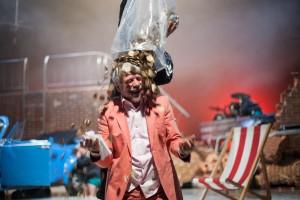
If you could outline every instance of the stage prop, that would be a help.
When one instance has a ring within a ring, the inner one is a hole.
[[[123,1],[120,12],[121,17],[118,29],[112,45],[112,54],[114,59],[118,58],[122,54],[138,50],[147,52],[151,51],[154,58],[154,63],[153,67],[156,75],[154,79],[156,84],[159,85],[167,84],[171,81],[173,74],[173,63],[170,55],[165,48],[167,36],[171,34],[176,28],[179,22],[179,17],[175,14],[176,0],[150,0],[146,1],[134,0],[127,0],[125,7]]]

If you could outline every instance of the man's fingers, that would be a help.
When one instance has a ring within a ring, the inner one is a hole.
[[[193,150],[194,146],[194,144],[192,140],[190,139],[186,139],[181,145],[181,150],[187,152],[191,152]]]
[[[92,146],[92,140],[90,139],[86,139],[85,144],[86,142],[86,147],[89,148]]]
[[[99,141],[97,138],[93,143],[93,151],[99,151],[100,147]]]
[[[195,139],[194,138],[190,138],[192,139],[189,139],[189,141],[191,148],[194,148],[194,143]]]
[[[94,139],[93,141],[93,139],[85,138],[84,140],[80,142],[80,145],[85,148],[86,148],[90,151],[99,151],[100,146],[99,141],[98,139]]]

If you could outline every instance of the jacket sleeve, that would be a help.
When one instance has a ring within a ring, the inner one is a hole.
[[[97,126],[98,134],[102,134],[101,135],[108,146],[112,151],[112,144],[109,138],[110,138],[110,136],[108,124],[107,118],[105,115],[105,113],[101,112],[97,120]],[[102,168],[110,168],[112,164],[112,155],[108,156],[104,159],[100,158],[101,159],[96,162],[97,166],[98,165]]]
[[[181,142],[183,142],[182,136],[178,128],[175,117],[174,116],[173,110],[167,97],[166,98],[167,100],[165,106],[164,104],[165,110],[165,124],[167,135],[167,141],[166,141],[169,151],[177,157],[181,159],[186,162],[190,160],[190,156],[183,158],[179,153],[179,146]]]

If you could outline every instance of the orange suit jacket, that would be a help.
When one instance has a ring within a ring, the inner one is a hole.
[[[129,130],[127,122],[126,114],[123,109],[121,101],[118,99],[109,102],[100,114],[97,121],[98,133],[102,135],[105,141],[112,151],[112,156],[109,156],[103,160],[96,161],[98,165],[103,168],[109,168],[107,177],[106,194],[106,199],[111,200],[122,200],[123,197],[127,189],[131,175],[131,143]],[[163,188],[169,200],[179,200],[183,199],[181,190],[177,175],[170,154],[171,153],[178,157],[179,143],[183,140],[176,124],[172,108],[167,97],[165,96],[160,96],[156,98],[157,106],[152,108],[146,118],[151,150],[161,185]]]

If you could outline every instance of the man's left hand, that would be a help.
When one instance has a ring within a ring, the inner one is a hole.
[[[185,157],[189,156],[192,151],[194,148],[194,139],[184,139],[183,142],[180,143],[179,148],[179,154],[181,157]]]

